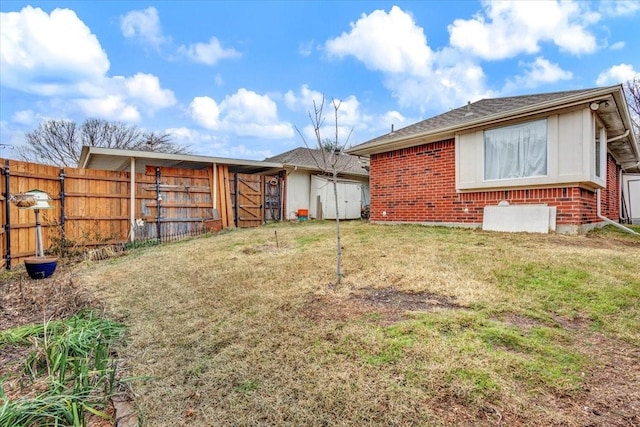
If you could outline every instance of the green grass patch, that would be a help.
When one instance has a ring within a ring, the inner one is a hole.
[[[108,415],[103,412],[115,386],[116,363],[111,359],[111,346],[123,339],[124,326],[110,320],[97,317],[91,312],[82,312],[66,320],[52,321],[43,324],[23,326],[4,331],[0,335],[0,347],[10,345],[32,347],[23,365],[23,371],[31,382],[44,378],[47,385],[47,390],[34,397],[21,397],[13,401],[1,395],[4,403],[0,410],[0,426],[56,425],[85,426],[85,415],[90,413],[109,420]]]
[[[618,333],[623,337],[633,341],[637,339],[639,331],[637,323],[640,301],[640,278],[633,278],[626,276],[616,277],[616,274],[608,271],[600,272],[596,270],[587,271],[582,266],[572,267],[547,263],[537,263],[529,262],[513,264],[506,268],[495,270],[494,275],[499,287],[516,299],[522,301],[521,309],[552,315],[559,315],[572,319],[584,317],[590,321],[592,329],[603,329]],[[626,270],[622,266],[617,275]],[[623,325],[633,328],[626,331]]]

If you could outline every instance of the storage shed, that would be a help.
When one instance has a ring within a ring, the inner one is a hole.
[[[322,150],[299,147],[282,154],[266,159],[265,162],[282,164],[283,192],[283,211],[285,215],[284,219],[296,220],[300,210],[308,212],[309,218],[318,219],[335,219],[336,215],[331,178],[325,171],[331,168],[324,163],[335,160],[335,168],[338,173],[338,190],[340,219],[357,219],[368,209],[369,201],[369,161],[353,155],[323,152]]]

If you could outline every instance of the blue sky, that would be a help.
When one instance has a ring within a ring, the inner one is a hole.
[[[79,122],[91,117],[130,123],[148,131],[165,132],[194,154],[259,160],[304,145],[296,127],[313,143],[308,114],[315,99],[340,100],[339,121],[341,139],[350,133],[349,146],[400,128],[482,98],[576,89],[622,83],[640,75],[640,1],[512,1],[508,2],[404,1],[282,1],[51,1],[30,2],[1,0],[0,11],[0,144],[21,145],[25,135],[45,119],[67,119]],[[15,149],[0,147],[0,157],[14,157]]]

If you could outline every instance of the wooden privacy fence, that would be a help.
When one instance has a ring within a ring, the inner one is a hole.
[[[8,201],[9,195],[22,193],[35,189],[42,190],[50,196],[53,209],[40,211],[44,249],[62,256],[76,250],[140,239],[168,240],[234,226],[234,219],[228,165],[218,165],[199,170],[157,167],[148,167],[145,174],[137,174],[132,178],[130,172],[123,172],[70,168],[61,168],[39,164],[0,159],[1,170],[0,179],[0,251],[2,255],[0,270],[18,264],[22,259],[35,253],[35,216],[32,210],[22,210]]]

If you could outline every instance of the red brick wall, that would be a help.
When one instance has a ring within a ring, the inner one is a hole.
[[[453,139],[389,152],[371,155],[370,166],[371,217],[372,221],[470,223],[481,223],[485,205],[495,205],[505,199],[511,204],[544,204],[557,207],[557,223],[564,225],[580,225],[600,222],[597,217],[595,192],[577,187],[546,188],[502,191],[487,191],[467,193],[455,193],[455,143]],[[618,176],[615,162],[609,157],[607,165],[607,184],[609,191],[603,191],[603,214],[614,220],[618,220],[617,184]]]
[[[607,155],[607,169],[606,171],[607,187],[601,190],[601,214],[610,219],[615,221],[619,221],[620,205],[619,189],[620,187],[620,167],[615,161],[611,155]]]

